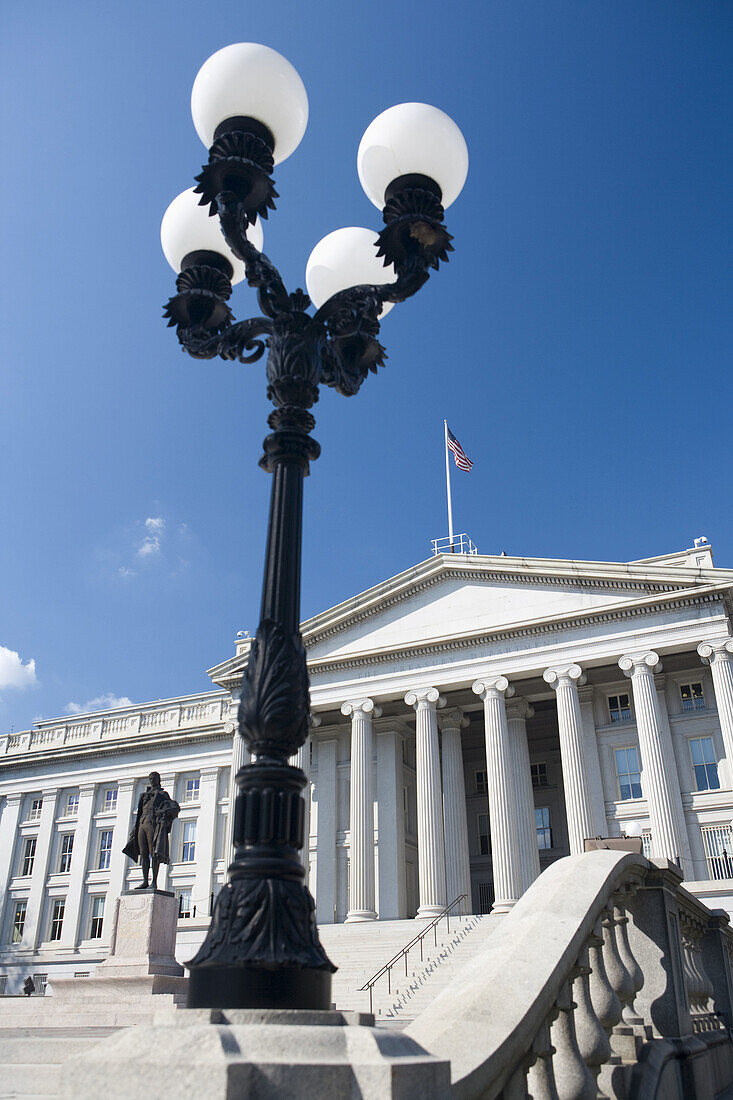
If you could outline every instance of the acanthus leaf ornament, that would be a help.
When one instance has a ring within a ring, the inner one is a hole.
[[[295,754],[308,735],[310,719],[309,688],[305,651],[300,634],[290,632],[277,622],[265,618],[260,624],[252,644],[243,683],[238,715],[240,731],[251,753],[267,758],[287,757]]]

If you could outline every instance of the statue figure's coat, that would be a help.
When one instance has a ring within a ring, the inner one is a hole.
[[[155,820],[154,845],[152,855],[162,863],[170,864],[170,851],[169,838],[173,821],[180,812],[180,804],[172,799],[164,789],[149,787],[140,797],[135,822],[123,852],[136,863],[140,861],[140,851],[138,833],[143,808],[149,800],[153,799],[153,813]]]

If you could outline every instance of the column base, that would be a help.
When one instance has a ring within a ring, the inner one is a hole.
[[[441,915],[445,909],[445,905],[420,905],[414,919],[433,919]]]
[[[519,899],[500,899],[495,901],[490,911],[492,915],[501,915],[510,912]]]
[[[363,922],[374,921],[378,919],[376,911],[368,909],[358,909],[354,910],[350,910],[345,919],[344,923],[359,923]]]

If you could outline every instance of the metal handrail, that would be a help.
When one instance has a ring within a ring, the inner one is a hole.
[[[390,960],[379,969],[363,986],[358,988],[359,992],[369,989],[369,1012],[373,1012],[373,986],[386,972],[388,981],[388,993],[391,993],[391,971],[393,967],[404,956],[405,968],[405,977],[408,973],[408,954],[411,948],[419,942],[420,946],[420,961],[423,962],[423,940],[430,930],[434,930],[434,943],[437,948],[437,925],[445,917],[447,921],[447,932],[450,932],[450,912],[458,903],[467,899],[468,895],[464,893],[457,897],[438,914],[433,920]]]

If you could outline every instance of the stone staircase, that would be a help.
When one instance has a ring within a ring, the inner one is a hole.
[[[79,1028],[30,1029],[19,1027],[0,1027],[0,1100],[18,1097],[52,1098],[58,1095],[59,1068],[67,1059],[91,1046],[116,1030],[99,1027]]]
[[[402,959],[393,968],[389,980],[384,974],[372,989],[372,1008],[377,1026],[403,1028],[422,1011],[445,986],[460,966],[469,961],[481,948],[499,918],[486,916],[451,916],[449,926],[445,919],[427,933],[420,944],[414,945],[407,956],[407,967]],[[359,990],[373,974],[412,940],[421,929],[420,922],[412,920],[320,926],[319,932],[324,948],[338,969],[333,979],[332,998],[338,1010],[369,1012],[370,1008],[369,992]]]
[[[185,1005],[185,995],[177,992],[117,1001],[101,985],[82,991],[80,978],[78,993],[57,998],[50,993],[46,997],[0,996],[0,1100],[19,1097],[49,1100],[58,1096],[59,1068],[64,1061],[118,1029],[141,1024],[152,1024],[158,1008]],[[373,989],[373,1009],[376,1025],[402,1029],[440,993],[453,975],[479,951],[499,918],[472,915],[451,917],[449,929],[444,918],[422,941],[422,960],[419,943],[408,952],[407,969],[401,960],[393,969],[390,984],[384,975]],[[326,952],[339,969],[334,976],[332,996],[336,1007],[343,1011],[369,1011],[369,993],[358,988],[421,931],[421,921],[403,920],[320,926],[319,931]]]

